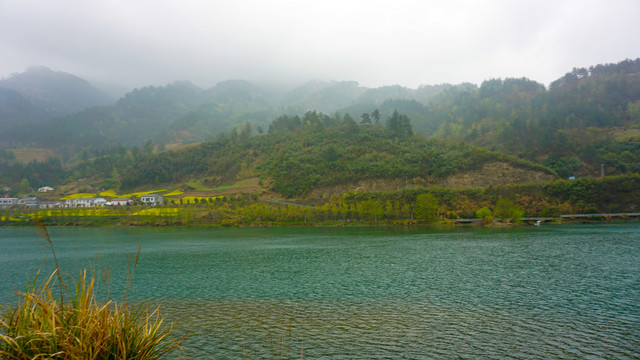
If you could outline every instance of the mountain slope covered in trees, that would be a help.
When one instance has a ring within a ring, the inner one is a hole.
[[[287,197],[298,197],[307,195],[314,188],[338,185],[345,189],[359,181],[373,179],[402,180],[406,183],[421,185],[435,184],[442,179],[461,172],[480,168],[489,162],[507,162],[515,167],[548,174],[548,179],[554,179],[555,173],[550,169],[511,157],[477,148],[462,143],[427,139],[413,134],[409,117],[396,112],[382,124],[359,124],[349,117],[331,116],[315,112],[308,112],[303,116],[282,116],[273,121],[266,135],[251,137],[249,130],[181,150],[164,152],[139,158],[126,170],[120,171],[122,189],[129,189],[146,185],[158,185],[183,183],[192,178],[205,178],[209,183],[219,185],[242,178],[259,177],[265,188]]]
[[[0,132],[12,127],[28,123],[35,123],[74,113],[92,107],[110,104],[114,102],[109,96],[91,85],[86,81],[76,76],[44,67],[29,67],[25,72],[11,75],[7,78],[0,80]]]
[[[70,155],[88,148],[104,149],[116,146],[140,145],[156,137],[160,131],[178,118],[195,109],[202,104],[203,90],[187,82],[177,82],[163,87],[147,87],[135,90],[125,95],[115,105],[95,107],[75,114],[57,118],[35,125],[28,125],[17,127],[0,134],[0,140],[18,146],[22,144],[33,144],[39,147],[56,149],[58,152]]]
[[[503,152],[553,167],[563,176],[593,174],[604,164],[612,172],[638,171],[637,165],[640,160],[637,147],[640,122],[640,58],[613,64],[597,65],[587,69],[574,69],[548,87],[526,78],[494,79],[485,81],[479,87],[473,84],[424,86],[417,89],[389,86],[373,89],[364,88],[353,82],[312,82],[291,91],[278,91],[239,80],[222,82],[207,91],[185,82],[136,90],[123,97],[116,105],[93,109],[41,124],[0,132],[0,140],[13,146],[32,146],[64,150],[67,155],[90,148],[104,149],[119,145],[128,147],[152,141],[156,144],[183,144],[211,140],[221,133],[240,131],[249,124],[257,134],[264,132],[272,120],[283,114],[303,116],[308,110],[348,115],[356,121],[376,121],[369,112],[378,109],[378,119],[389,117],[395,110],[410,117],[415,132],[428,137],[461,141]],[[29,102],[7,89],[1,89],[15,109],[21,109],[16,116],[35,116],[39,109],[29,107]]]
[[[484,82],[476,92],[449,96],[446,100],[428,107],[428,117],[441,124],[434,137],[463,141],[494,150],[504,152],[551,166],[563,176],[593,174],[598,173],[601,164],[605,164],[607,171],[619,172],[639,172],[640,151],[640,59],[613,64],[595,66],[588,69],[576,69],[551,84],[549,89],[527,79],[497,79]]]
[[[63,161],[52,159],[44,163],[19,164],[8,150],[0,153],[1,183],[16,187],[24,178],[34,185],[61,182],[80,177],[96,177],[129,188],[161,184],[181,184],[190,177],[203,177],[211,184],[222,185],[241,178],[260,177],[264,187],[286,196],[306,196],[319,188],[378,179],[409,182],[416,185],[452,184],[448,177],[485,168],[491,162],[504,162],[513,168],[522,168],[564,178],[569,176],[588,177],[598,176],[602,170],[608,175],[640,173],[640,59],[570,71],[548,87],[526,78],[488,80],[477,86],[472,84],[425,86],[413,90],[395,86],[367,90],[352,82],[311,83],[290,92],[273,92],[245,81],[227,81],[205,90],[186,82],[139,89],[127,94],[114,105],[95,108],[42,123],[35,127],[27,126],[0,133],[0,139],[35,146],[55,148],[67,155]],[[209,140],[179,151],[163,151],[165,144],[187,144]],[[314,108],[326,108],[330,114],[319,112]]]

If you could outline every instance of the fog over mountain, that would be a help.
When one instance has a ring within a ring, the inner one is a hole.
[[[221,2],[190,0],[178,2],[160,1],[97,1],[0,1],[0,77],[23,71],[30,65],[41,64],[77,75],[94,83],[125,85],[127,90],[150,85],[161,86],[175,81],[188,80],[205,89],[228,79],[242,79],[257,83],[266,82],[296,86],[310,80],[356,81],[363,86],[371,88],[394,85],[416,88],[420,85],[469,82],[477,84],[492,78],[525,77],[547,85],[573,67],[584,67],[640,57],[636,34],[640,33],[640,2],[635,0],[481,1],[460,0],[443,2],[407,0],[394,1],[296,1],[292,0]]]
[[[4,79],[0,80],[0,131],[13,126],[36,122],[72,114],[90,107],[110,104],[116,101],[103,92],[94,87],[85,80],[71,74],[59,71],[54,71],[44,66],[34,66],[28,68],[25,72],[13,75]]]

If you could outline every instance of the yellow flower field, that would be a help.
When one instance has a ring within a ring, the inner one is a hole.
[[[96,194],[92,193],[78,193],[70,195],[69,195],[60,199],[60,200],[79,199],[84,199],[89,198],[96,197]]]
[[[184,194],[184,192],[179,190],[175,190],[169,191],[169,193],[167,189],[159,189],[161,190],[156,190],[123,194],[119,194],[114,190],[108,190],[101,192],[97,194],[91,193],[80,193],[69,195],[60,199],[60,200],[79,199],[90,198],[99,196],[103,197],[112,198],[123,198],[140,197],[144,195],[158,193],[156,194],[161,194],[166,197],[177,196]],[[188,197],[188,200],[193,203],[195,198],[201,199],[208,198],[206,197]]]
[[[163,195],[163,196],[168,197],[172,196],[176,196],[184,194],[185,193],[179,190],[174,190],[170,192]]]
[[[160,189],[162,190],[157,190],[142,192],[129,193],[129,194],[118,195],[118,197],[125,198],[129,198],[133,196],[138,197],[149,194],[155,194],[155,193],[159,194],[168,191],[165,189]]]
[[[140,216],[151,216],[170,217],[177,216],[181,214],[183,210],[176,208],[150,208],[148,209],[144,209],[134,213],[131,215]]]
[[[29,217],[19,218],[10,217],[6,216],[0,216],[0,221],[3,222],[7,221],[16,222],[27,222],[32,220],[33,216]]]
[[[99,193],[98,195],[103,197],[116,198],[130,198],[134,196],[136,197],[140,197],[144,195],[156,193],[160,194],[167,191],[166,189],[162,189],[160,190],[156,190],[141,192],[130,193],[124,194],[118,194],[113,190],[107,190]],[[79,195],[77,194],[73,195],[70,196],[72,196]],[[68,197],[71,198],[75,198],[73,197]],[[65,199],[66,201],[66,198],[62,198]],[[168,195],[163,195],[166,196]]]
[[[114,190],[106,190],[108,191],[104,191],[98,194],[103,197],[119,198],[120,196],[119,194],[118,196]]]
[[[51,216],[60,217],[64,216],[71,217],[79,217],[114,216],[119,216],[123,214],[122,211],[118,211],[114,209],[108,208],[76,208],[72,209],[63,209],[43,210],[35,212],[31,217],[53,217]]]

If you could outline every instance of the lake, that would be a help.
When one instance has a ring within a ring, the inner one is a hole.
[[[562,225],[498,229],[487,229],[291,228],[210,229],[197,228],[50,228],[56,253],[63,271],[76,275],[82,268],[94,269],[100,276],[110,271],[110,282],[100,285],[100,296],[122,297],[129,258],[141,246],[141,254],[128,295],[131,300],[158,305],[168,321],[177,324],[176,334],[189,334],[187,355],[199,359],[282,358],[337,359],[635,359],[640,358],[640,225],[616,224],[612,225]],[[41,267],[46,274],[52,270],[50,250],[38,243],[37,231],[30,228],[0,228],[0,304],[12,303],[14,291],[24,289],[28,275],[32,278]]]

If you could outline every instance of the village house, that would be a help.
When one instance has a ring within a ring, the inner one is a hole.
[[[37,207],[39,203],[39,199],[36,197],[23,197],[17,200],[17,205],[27,207]]]
[[[69,199],[65,201],[65,207],[75,208],[78,207],[92,207],[93,205],[93,198],[72,198],[74,199]]]
[[[105,206],[126,206],[133,205],[133,200],[126,198],[116,198],[112,199],[105,204]]]
[[[41,201],[39,205],[39,208],[43,209],[47,209],[60,208],[64,206],[64,202],[60,201]]]
[[[44,186],[39,188],[38,187],[38,192],[41,193],[45,193],[50,191],[54,191],[54,188],[49,186]]]
[[[68,199],[64,201],[64,206],[65,208],[69,208],[76,207],[77,205],[77,200],[80,200],[78,199]]]
[[[93,197],[91,198],[77,198],[69,199],[65,201],[62,207],[71,208],[81,207],[85,208],[96,207],[101,207],[110,205],[110,201],[102,197]]]
[[[94,197],[96,198],[91,198],[93,207],[94,206],[98,206],[103,207],[107,204],[108,201],[105,198],[101,197]]]
[[[12,207],[16,205],[17,205],[18,199],[19,198],[12,198],[7,197],[3,198],[0,198],[0,208],[5,209]]]
[[[141,196],[140,201],[145,205],[152,206],[163,205],[164,203],[164,197],[158,194],[148,194],[146,195]]]

